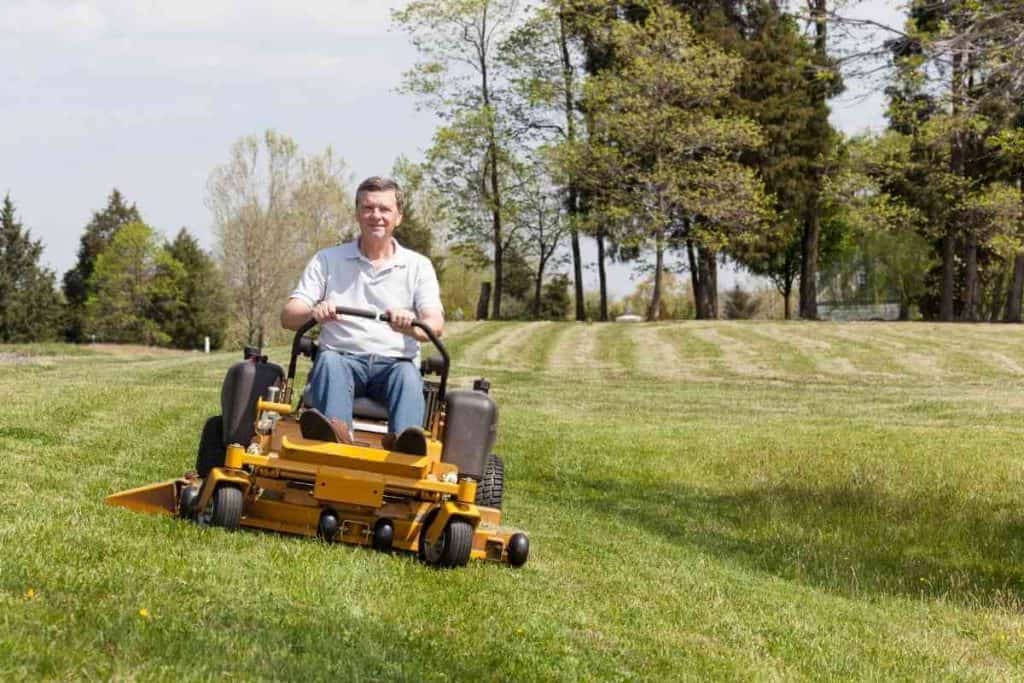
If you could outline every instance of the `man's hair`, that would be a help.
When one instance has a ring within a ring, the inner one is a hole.
[[[404,195],[400,187],[396,181],[390,178],[374,176],[363,180],[357,188],[355,200],[356,208],[359,209],[361,200],[364,193],[371,192],[382,192],[393,191],[396,198],[396,205],[399,213],[403,213],[404,199]]]

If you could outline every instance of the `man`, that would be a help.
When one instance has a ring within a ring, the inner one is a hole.
[[[337,441],[349,443],[354,397],[367,396],[388,406],[390,432],[398,437],[384,440],[386,447],[418,454],[426,453],[426,438],[422,428],[425,410],[422,381],[418,369],[419,341],[428,341],[424,333],[410,324],[416,317],[441,336],[444,323],[437,276],[428,258],[400,246],[392,235],[402,221],[403,196],[395,180],[373,176],[360,184],[356,193],[356,213],[361,235],[357,240],[320,250],[310,261],[281,313],[281,322],[284,328],[296,330],[312,318],[321,324],[319,353],[310,376],[310,391],[307,398],[313,409],[303,415],[303,432],[312,438],[322,438],[327,427]],[[336,306],[386,311],[390,317],[390,325],[362,318],[337,316]]]

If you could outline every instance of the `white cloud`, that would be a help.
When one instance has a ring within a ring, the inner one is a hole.
[[[106,28],[106,19],[95,3],[85,2],[71,2],[12,0],[0,14],[0,34],[47,34],[79,39],[97,35]]]
[[[8,0],[0,17],[0,33],[44,35],[74,39],[140,33],[150,36],[211,33],[256,35],[300,32],[341,37],[365,37],[379,34],[389,21],[390,7],[401,3],[376,2],[371,0],[305,0],[298,2],[279,0],[141,0],[83,0],[72,2],[57,0]]]

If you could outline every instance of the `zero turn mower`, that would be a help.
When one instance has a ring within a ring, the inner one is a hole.
[[[177,479],[110,495],[105,502],[139,511],[176,515],[202,524],[234,529],[240,526],[310,536],[385,550],[415,551],[426,564],[439,567],[463,566],[472,558],[523,566],[530,550],[526,534],[500,525],[505,473],[501,459],[490,452],[496,436],[497,410],[486,381],[477,379],[472,390],[447,390],[450,360],[447,350],[429,327],[418,320],[412,324],[424,332],[441,355],[423,360],[421,374],[438,376],[438,380],[425,380],[427,451],[423,456],[385,450],[382,442],[387,432],[387,408],[366,398],[355,399],[352,444],[303,438],[298,419],[306,408],[300,395],[292,406],[297,359],[301,354],[315,361],[319,345],[305,334],[316,324],[312,320],[295,333],[287,373],[256,349],[247,348],[243,360],[229,369],[221,391],[221,415],[206,420],[200,440],[195,471]],[[340,307],[337,313],[386,321],[386,314]]]

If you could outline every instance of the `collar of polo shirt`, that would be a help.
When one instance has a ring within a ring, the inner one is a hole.
[[[407,265],[405,257],[407,250],[399,244],[397,240],[392,237],[391,242],[394,249],[394,252],[389,260],[385,262],[385,266],[377,272],[385,271],[393,267],[405,268]],[[359,237],[345,245],[347,249],[344,257],[350,260],[358,260],[373,266],[372,262],[361,250]]]

